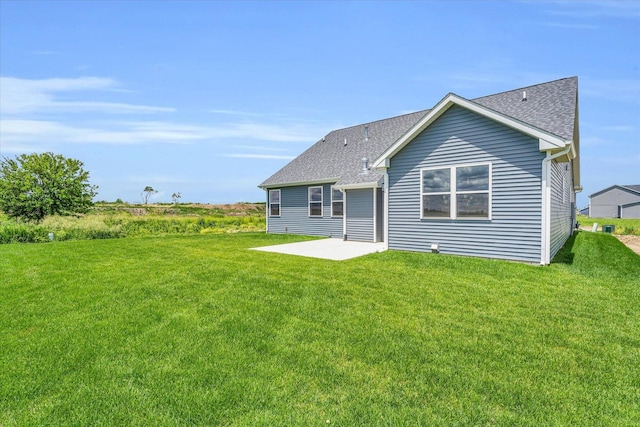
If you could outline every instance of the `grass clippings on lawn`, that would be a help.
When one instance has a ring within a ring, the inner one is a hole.
[[[350,426],[361,425],[636,425],[640,423],[640,310],[640,258],[610,235],[579,232],[548,267],[460,257],[390,251],[342,262],[312,259],[247,250],[251,247],[297,241],[300,237],[257,234],[180,236],[130,239],[56,242],[43,245],[0,245],[0,425],[328,425]]]

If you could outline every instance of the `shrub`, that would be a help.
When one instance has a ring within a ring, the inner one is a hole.
[[[0,226],[0,244],[15,243],[40,243],[49,241],[48,234],[49,232],[43,227],[30,224],[6,223]]]

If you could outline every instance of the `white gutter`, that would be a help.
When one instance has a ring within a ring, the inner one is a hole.
[[[259,185],[258,187],[266,190],[297,186],[306,186],[326,184],[332,184],[336,182],[341,178],[338,177],[336,178],[330,178],[318,180],[304,181],[275,184]]]
[[[364,189],[373,188],[379,188],[382,186],[377,182],[371,182],[367,183],[346,184],[340,185],[334,185],[334,189],[335,188],[342,190]]]
[[[541,256],[540,265],[546,265],[550,264],[550,246],[551,230],[550,217],[551,187],[550,183],[551,179],[550,167],[551,161],[570,152],[573,144],[569,144],[565,149],[552,155],[549,151],[546,152],[546,156],[542,161],[542,205],[541,226],[542,230],[541,237]]]

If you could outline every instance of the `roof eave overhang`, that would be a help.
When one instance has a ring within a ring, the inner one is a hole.
[[[334,185],[335,188],[341,190],[365,189],[372,188],[378,188],[382,187],[382,183],[380,179],[379,181],[375,182],[358,183],[348,184],[338,184]]]
[[[615,188],[628,192],[635,195],[640,195],[640,191],[636,191],[630,188],[621,185],[615,184],[611,186],[610,186],[592,194],[587,197],[591,197],[599,195],[611,190]]]
[[[466,99],[451,93],[446,96],[417,123],[393,144],[380,156],[372,163],[372,168],[385,168],[389,166],[389,160],[425,129],[429,126],[450,108],[454,105],[458,105],[531,136],[538,139],[539,147],[539,151],[554,151],[564,149],[573,142],[528,124]],[[575,149],[573,153],[575,157]]]
[[[269,184],[262,184],[258,186],[259,188],[266,189],[281,188],[286,187],[303,186],[325,184],[332,184],[338,181],[340,178],[329,178],[325,179],[313,180],[304,181],[292,182]]]

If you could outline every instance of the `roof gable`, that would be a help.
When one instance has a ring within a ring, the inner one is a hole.
[[[607,192],[613,189],[619,189],[626,192],[640,196],[640,185],[619,185],[615,184],[615,185],[610,186],[589,195],[590,198]]]
[[[561,137],[550,132],[499,112],[476,102],[465,99],[457,95],[451,93],[446,96],[402,137],[392,145],[374,162],[373,167],[386,166],[386,162],[449,109],[454,105],[460,106],[529,135],[539,139],[541,150],[563,148],[570,142]]]
[[[382,177],[382,172],[371,169],[368,174],[362,174],[362,158],[366,157],[373,167],[384,166],[386,161],[453,105],[459,105],[538,138],[541,150],[559,150],[571,144],[573,157],[578,155],[577,98],[577,76],[526,87],[470,100],[451,93],[446,96],[432,109],[390,118],[332,131],[259,185],[264,188],[332,182],[344,187],[377,185]],[[368,139],[364,134],[368,128]],[[526,91],[526,101],[522,97]],[[574,182],[580,183],[577,177]]]

